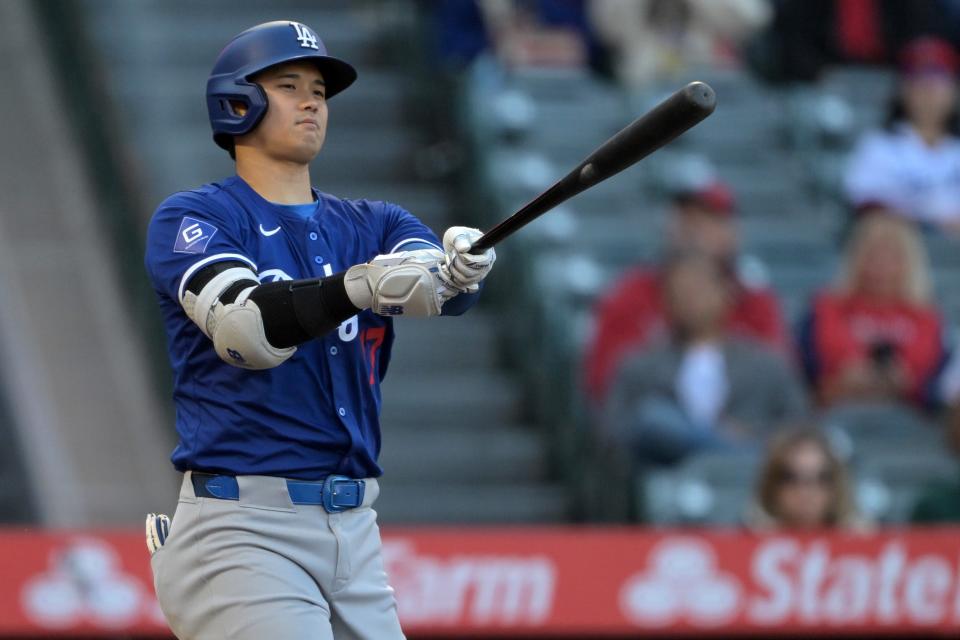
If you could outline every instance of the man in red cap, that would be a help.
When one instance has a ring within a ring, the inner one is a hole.
[[[723,271],[731,280],[736,297],[727,323],[732,331],[758,338],[781,352],[787,351],[788,338],[778,301],[772,291],[766,287],[764,269],[756,260],[740,254],[734,214],[736,208],[734,196],[728,186],[717,180],[682,190],[674,195],[667,234],[666,254],[692,251],[706,254],[719,262]],[[659,266],[633,268],[609,289],[595,307],[595,330],[585,352],[585,385],[589,400],[596,406],[602,404],[623,358],[666,330],[663,315],[662,275]]]

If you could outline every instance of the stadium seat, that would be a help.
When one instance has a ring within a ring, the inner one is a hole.
[[[839,429],[849,437],[852,448],[851,453],[855,461],[867,463],[874,454],[885,452],[900,452],[905,448],[914,453],[927,455],[936,463],[938,459],[949,458],[943,451],[943,435],[941,426],[911,408],[892,404],[848,404],[833,408],[823,417],[823,423],[832,428]]]
[[[914,451],[902,448],[892,450],[876,451],[858,465],[858,496],[865,505],[865,511],[879,522],[892,523],[904,523],[908,521],[922,490],[932,482],[954,480],[958,475],[957,462],[946,456],[933,456],[925,451]],[[866,500],[863,492],[864,482],[872,489],[871,500]]]
[[[637,509],[646,515],[646,520],[657,525],[708,524],[715,525],[735,525],[741,523],[744,513],[750,502],[754,479],[760,459],[753,453],[705,452],[692,456],[675,468],[646,470],[638,476],[638,498],[642,501]]]

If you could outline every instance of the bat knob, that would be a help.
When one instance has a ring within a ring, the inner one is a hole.
[[[714,91],[708,84],[698,81],[690,83],[684,87],[683,92],[688,102],[692,105],[708,114],[712,112],[716,106],[716,95]]]

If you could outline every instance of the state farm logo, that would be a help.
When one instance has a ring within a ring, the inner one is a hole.
[[[716,550],[708,539],[683,537],[662,539],[649,553],[646,569],[626,579],[620,591],[619,601],[624,617],[635,625],[652,628],[681,624],[705,628],[737,623],[766,628],[793,625],[830,628],[870,626],[911,629],[935,626],[960,629],[960,555],[917,552],[895,538],[880,544],[865,536],[853,550],[836,548],[830,538],[797,539],[789,537],[762,538],[755,547],[744,547],[723,560],[736,574],[727,573],[718,566]]]
[[[383,542],[383,556],[391,584],[396,588],[399,614],[404,623],[450,624],[467,623],[489,625],[540,625],[549,618],[553,605],[556,583],[556,567],[549,557],[540,555],[468,554],[446,557],[431,555],[418,555],[412,541],[394,538]]]
[[[717,626],[728,622],[737,614],[741,600],[741,586],[736,577],[718,570],[714,551],[708,543],[694,538],[664,539],[651,550],[648,560],[648,568],[628,579],[621,590],[620,599],[621,610],[628,619],[638,625],[659,627],[670,625],[682,620],[701,627]]]
[[[893,539],[872,553],[835,552],[827,541],[819,540],[806,544],[787,538],[769,540],[758,548],[753,557],[751,571],[756,590],[746,611],[749,620],[757,624],[775,625],[789,618],[807,624],[850,625],[870,623],[884,625],[941,625],[960,626],[960,557],[949,558],[944,555],[911,553],[905,545]]]
[[[115,550],[104,542],[94,539],[80,539],[53,551],[47,571],[30,579],[23,587],[21,598],[24,611],[35,623],[48,628],[63,628],[84,622],[107,627],[121,627],[132,623],[144,616],[161,624],[163,618],[153,594],[143,587],[139,581],[124,573]]]

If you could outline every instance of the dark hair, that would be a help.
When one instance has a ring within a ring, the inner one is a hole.
[[[827,436],[820,430],[814,427],[798,427],[779,432],[771,441],[768,446],[767,456],[758,476],[755,491],[760,507],[768,514],[779,521],[778,495],[788,458],[799,447],[812,445],[817,448],[824,457],[827,467],[827,476],[832,497],[826,516],[826,525],[849,525],[857,519],[858,515],[845,466],[834,450]]]
[[[884,121],[884,127],[888,130],[893,130],[898,123],[907,121],[908,118],[902,95],[902,81],[897,83],[893,93],[888,103],[887,112]],[[960,136],[960,99],[955,100],[954,106],[947,119],[946,126],[946,131],[949,135],[956,136]]]

